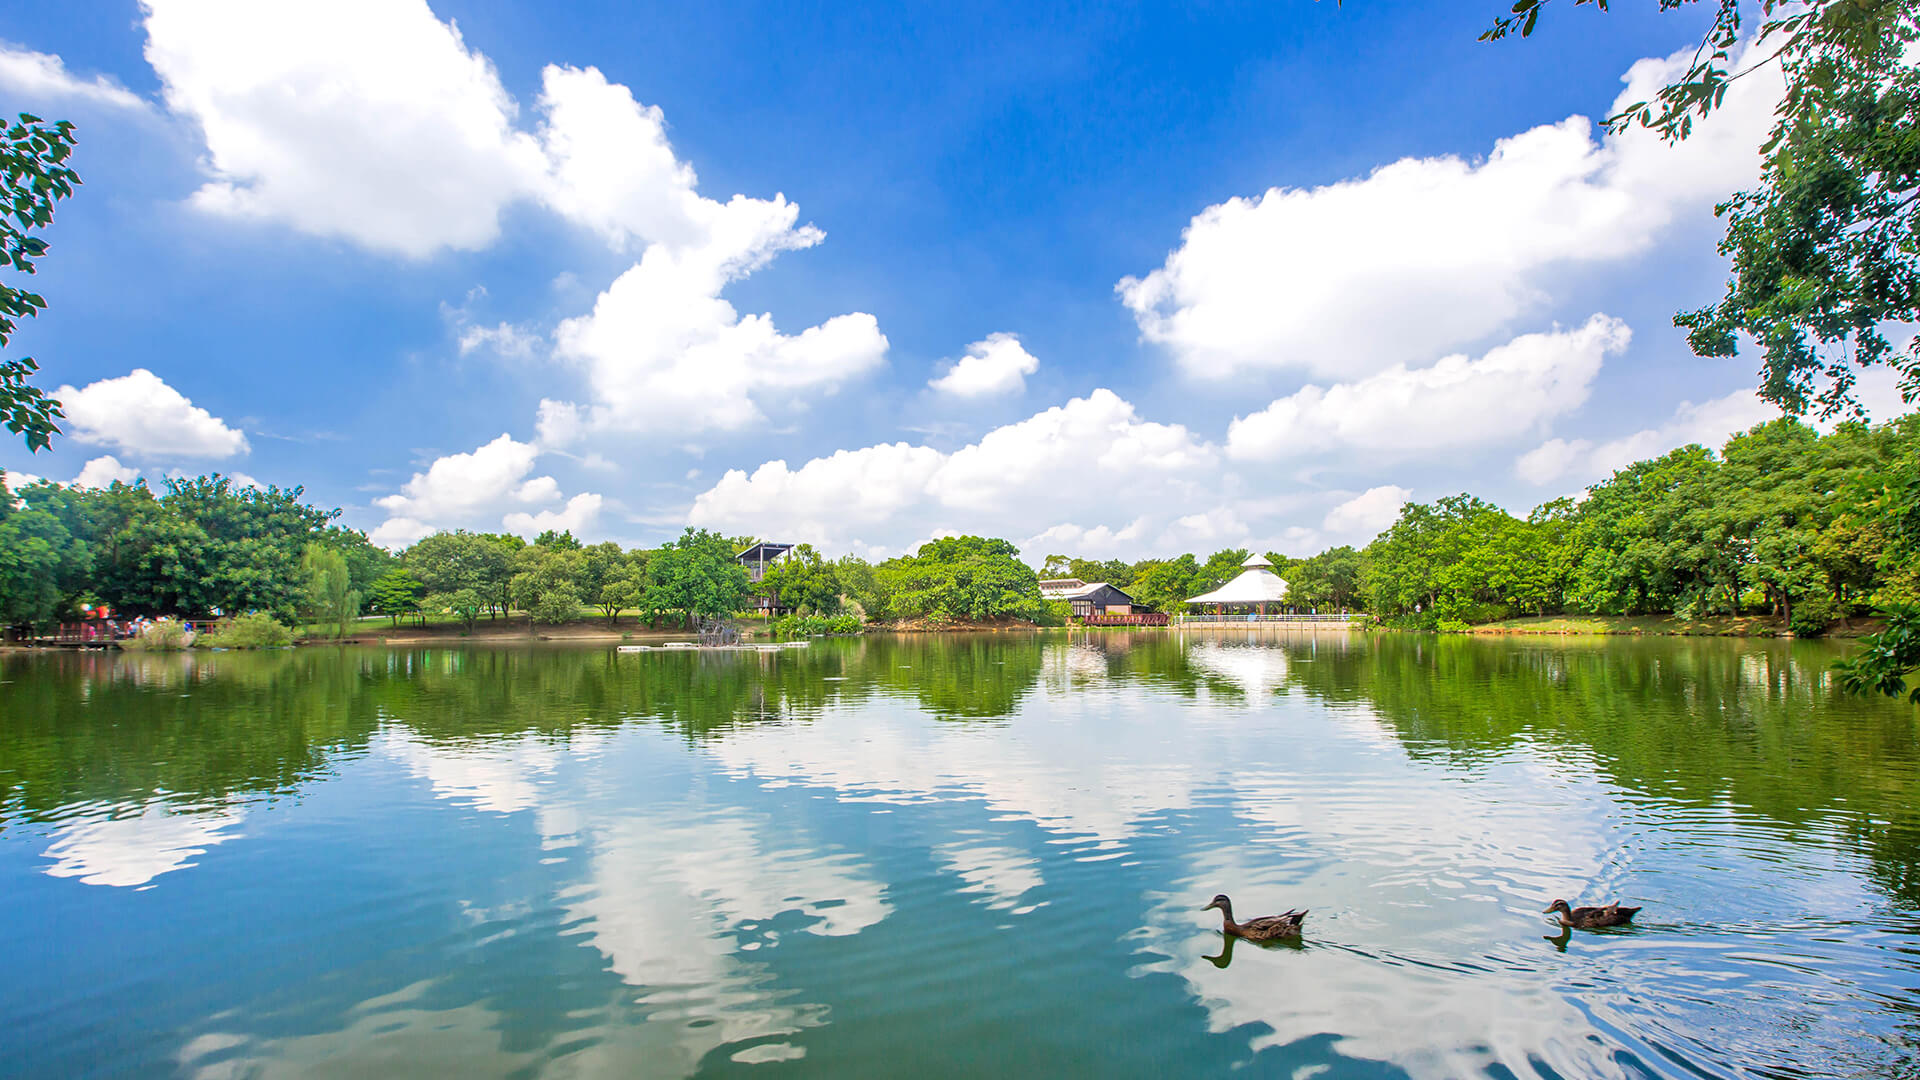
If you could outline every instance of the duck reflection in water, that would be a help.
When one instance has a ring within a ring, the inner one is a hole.
[[[1219,954],[1202,957],[1217,968],[1226,969],[1231,963],[1236,941],[1249,940],[1254,947],[1271,950],[1281,950],[1304,951],[1306,947],[1304,943],[1299,937],[1270,939],[1262,941],[1238,938],[1233,935],[1222,933],[1223,944]]]

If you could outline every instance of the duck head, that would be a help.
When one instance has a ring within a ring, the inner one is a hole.
[[[1224,894],[1219,894],[1214,897],[1210,903],[1204,906],[1201,910],[1210,910],[1217,909],[1227,913],[1231,910],[1230,899]]]
[[[1563,899],[1555,899],[1548,908],[1544,909],[1542,913],[1558,913],[1570,915],[1571,911],[1567,901]]]

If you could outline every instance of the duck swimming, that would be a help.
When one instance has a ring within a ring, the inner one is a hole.
[[[1557,899],[1542,913],[1558,913],[1561,926],[1569,928],[1593,929],[1628,925],[1641,907],[1624,907],[1616,903],[1603,906],[1570,908],[1566,899]]]
[[[1230,900],[1224,893],[1216,896],[1202,910],[1219,909],[1223,916],[1223,932],[1228,935],[1256,942],[1299,937],[1307,910],[1291,910],[1280,915],[1254,918],[1244,923],[1235,922]]]

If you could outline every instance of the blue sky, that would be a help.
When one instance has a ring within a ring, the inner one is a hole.
[[[1669,321],[1674,309],[1711,301],[1724,281],[1711,205],[1749,178],[1776,88],[1757,77],[1686,147],[1604,136],[1579,118],[1606,114],[1632,68],[1644,88],[1703,28],[1698,12],[1566,10],[1525,43],[1476,43],[1499,4],[1275,1],[1138,8],[926,7],[346,2],[278,5],[155,0],[39,5],[0,22],[0,103],[78,122],[83,190],[59,210],[38,287],[52,307],[14,340],[70,398],[71,429],[50,454],[0,449],[0,467],[63,481],[220,470],[263,483],[295,485],[389,545],[444,526],[523,531],[561,524],[588,538],[655,544],[688,523],[882,556],[948,530],[1010,536],[1035,560],[1053,551],[1122,556],[1245,545],[1299,552],[1368,538],[1404,501],[1471,489],[1521,513],[1635,458],[1738,429],[1769,415],[1750,395],[1755,361],[1694,359]]]

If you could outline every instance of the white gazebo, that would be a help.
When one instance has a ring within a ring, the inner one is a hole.
[[[1186,600],[1188,605],[1215,605],[1245,609],[1264,614],[1266,605],[1284,603],[1288,593],[1288,584],[1273,571],[1271,562],[1256,553],[1244,561],[1242,572],[1215,590]]]

